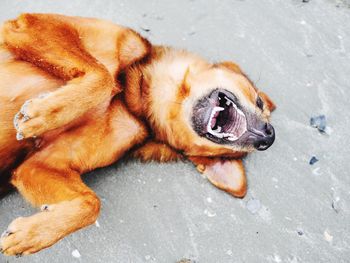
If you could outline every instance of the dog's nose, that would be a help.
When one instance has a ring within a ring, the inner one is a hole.
[[[258,136],[255,141],[254,144],[255,149],[262,151],[268,149],[273,143],[275,139],[275,133],[274,129],[272,125],[268,123],[265,123],[263,128],[260,131],[261,136]]]

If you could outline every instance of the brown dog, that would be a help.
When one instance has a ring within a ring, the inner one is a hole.
[[[267,121],[274,105],[264,93],[258,91],[236,64],[229,62],[214,64],[185,51],[153,46],[132,30],[100,20],[56,15],[26,14],[15,20],[4,23],[0,36],[0,177],[3,186],[12,171],[11,182],[30,203],[41,208],[41,212],[29,217],[15,219],[2,236],[0,243],[2,252],[7,255],[21,255],[30,254],[52,245],[67,235],[94,222],[99,214],[100,200],[79,178],[82,173],[113,163],[130,149],[135,149],[133,155],[145,160],[157,160],[163,162],[185,158],[190,159],[197,167],[216,186],[238,197],[243,197],[246,192],[246,181],[241,159],[248,151],[267,149],[274,141],[274,129]]]

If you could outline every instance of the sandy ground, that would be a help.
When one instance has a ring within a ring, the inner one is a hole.
[[[129,0],[82,1],[0,0],[0,21],[15,17],[21,12],[57,12],[69,15],[92,16],[111,20],[131,27],[141,32],[155,43],[182,47],[198,53],[213,61],[234,60],[241,65],[262,90],[266,91],[276,102],[278,109],[272,116],[277,135],[276,143],[266,152],[254,153],[245,159],[249,183],[248,195],[242,200],[233,198],[215,188],[197,173],[191,163],[161,164],[142,164],[132,161],[123,161],[110,167],[93,172],[85,177],[87,182],[101,197],[103,205],[102,212],[97,224],[69,236],[51,248],[32,256],[18,259],[0,256],[0,262],[53,262],[176,262],[184,258],[197,262],[350,262],[350,166],[349,162],[350,94],[350,1],[322,0],[228,0],[206,1],[197,0],[157,1]],[[15,217],[29,215],[35,211],[14,192],[0,201],[0,229],[4,229]],[[322,134],[316,129],[309,126],[309,118],[324,113],[327,119],[326,134]],[[313,165],[308,164],[313,155],[320,160]]]

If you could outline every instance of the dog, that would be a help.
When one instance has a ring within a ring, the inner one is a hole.
[[[246,178],[241,158],[255,150],[265,150],[273,144],[275,137],[274,129],[269,122],[270,113],[276,107],[271,99],[257,88],[234,62],[211,63],[200,57],[186,51],[162,46],[154,46],[133,30],[103,20],[50,14],[23,14],[16,19],[5,22],[1,28],[0,43],[0,177],[3,188],[8,181],[33,205],[42,210],[32,216],[15,219],[0,238],[1,251],[6,255],[28,255],[49,247],[69,234],[95,222],[100,210],[100,202],[95,193],[82,182],[80,175],[97,168],[111,164],[127,153],[144,161],[155,160],[162,162],[187,159],[194,163],[198,170],[205,175],[212,184],[236,197],[243,197],[247,190]]]

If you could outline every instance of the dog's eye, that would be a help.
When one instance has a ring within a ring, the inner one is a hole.
[[[263,110],[264,103],[263,102],[260,96],[258,96],[256,102],[257,107],[262,110]]]

